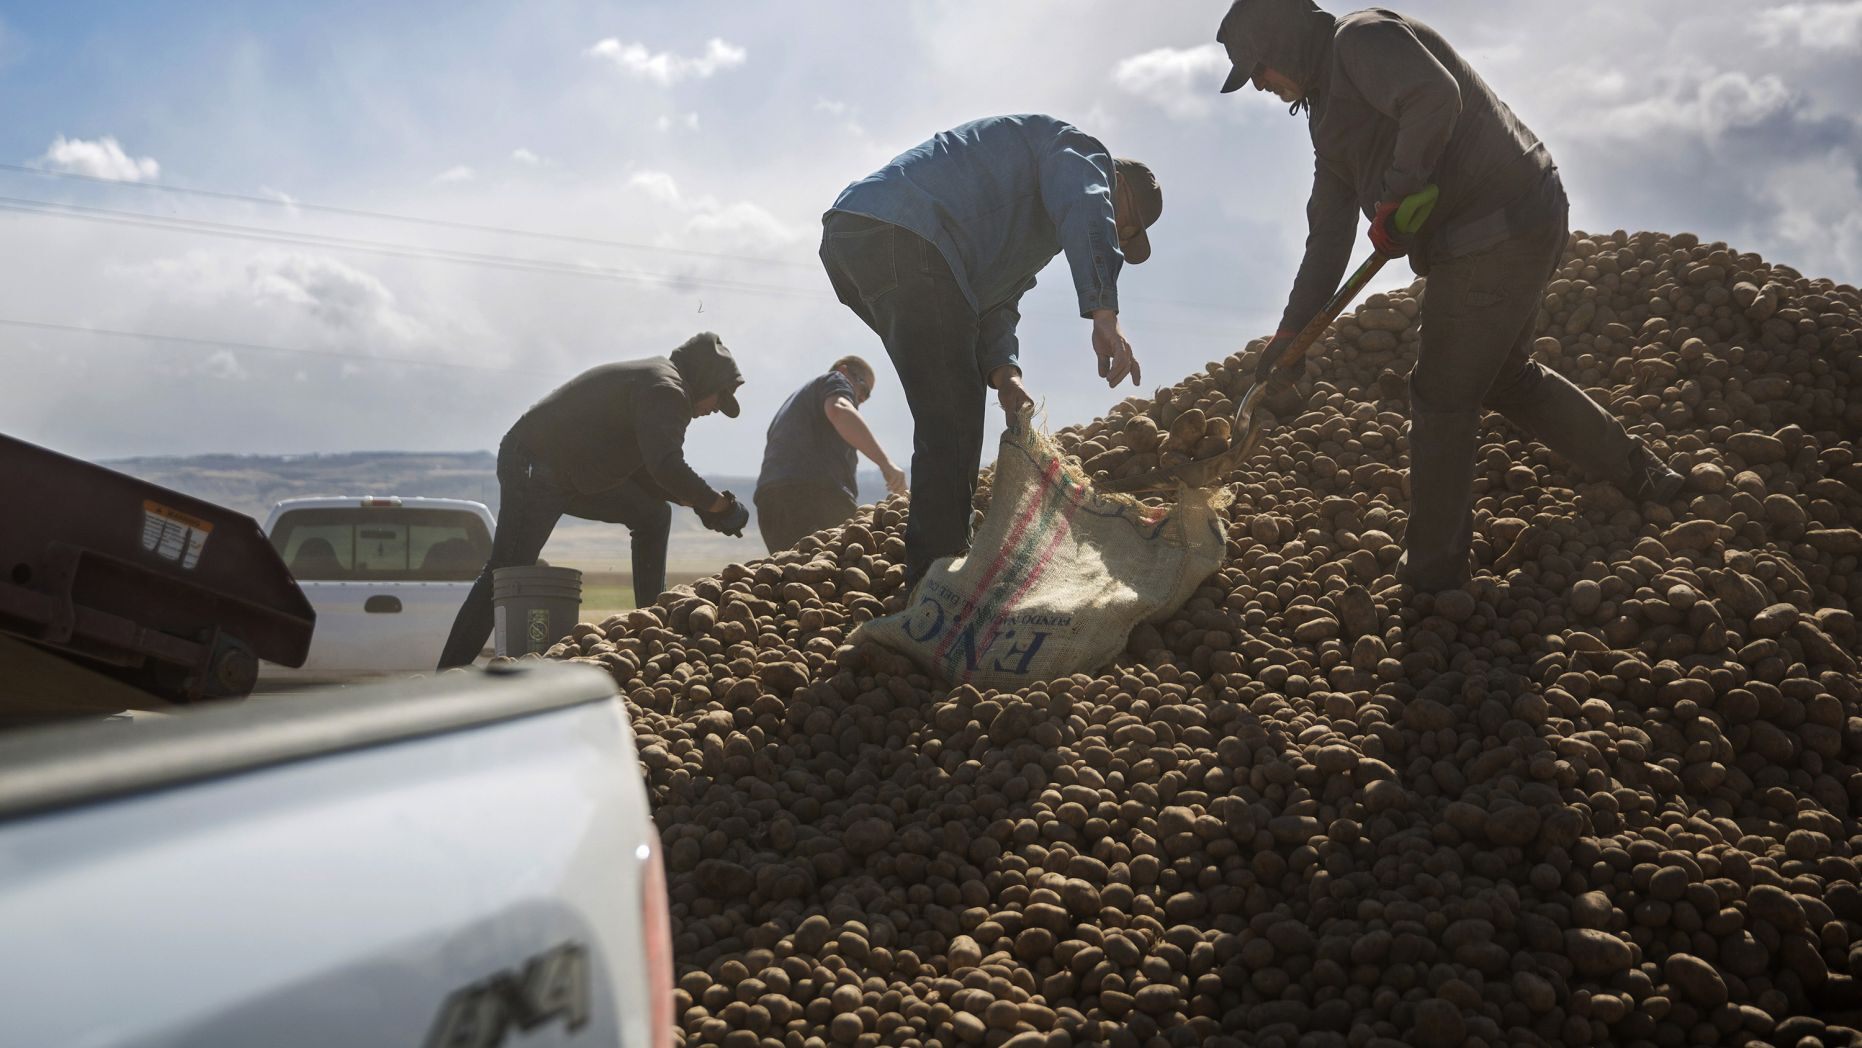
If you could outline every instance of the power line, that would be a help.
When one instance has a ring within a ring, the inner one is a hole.
[[[0,170],[51,178],[214,199],[233,201],[448,229],[548,240],[585,245],[797,268],[812,269],[816,263],[796,260],[684,249],[580,235],[467,222],[276,198],[160,183],[130,182],[71,172],[62,172],[0,162]]]
[[[675,248],[579,235],[443,219],[358,208],[159,183],[131,182],[71,172],[64,172],[0,162],[0,171],[107,186],[231,201],[447,229],[523,237],[567,243],[754,264],[813,270],[817,262]],[[1237,312],[1232,305],[1140,296],[1126,296],[1134,305],[1156,304],[1226,314]]]
[[[567,377],[567,373],[544,373],[532,368],[507,367],[343,351],[281,346],[184,335],[104,328],[0,317],[0,325],[19,328],[65,333],[72,333],[159,342],[169,342],[230,350],[323,357],[452,369],[493,372],[543,377]]]
[[[175,218],[90,206],[0,196],[0,210],[108,224],[136,226],[165,231],[311,247],[335,248],[383,256],[446,262],[533,273],[642,283],[677,290],[686,285],[760,294],[796,296],[821,299],[831,297],[825,290],[696,276],[651,273],[520,256],[508,256],[348,237],[341,237],[188,218]]]
[[[767,284],[705,276],[660,274],[526,257],[500,255],[249,226],[201,219],[175,218],[82,205],[0,196],[0,211],[107,224],[139,227],[186,234],[358,252],[379,256],[468,265],[516,272],[636,283],[676,291],[692,287],[826,302],[834,297],[828,290]],[[1167,320],[1150,320],[1154,325],[1216,337],[1230,337],[1233,333]]]

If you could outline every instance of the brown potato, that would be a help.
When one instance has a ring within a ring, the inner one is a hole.
[[[1672,506],[1637,506],[1492,417],[1476,450],[1472,584],[1451,594],[1408,594],[1392,578],[1408,511],[1406,381],[1418,342],[1421,284],[1370,297],[1328,334],[1251,459],[1233,473],[1229,560],[1170,618],[1138,627],[1120,661],[1012,694],[937,687],[899,654],[844,643],[857,623],[902,606],[904,500],[887,499],[804,551],[728,568],[669,604],[581,627],[550,656],[591,660],[615,675],[634,725],[669,871],[682,1043],[887,1044],[1298,1043],[1297,1031],[1422,1044],[1789,1042],[1852,1043],[1862,952],[1862,890],[1856,867],[1862,724],[1851,601],[1862,597],[1862,399],[1857,292],[1690,236],[1577,233],[1543,300],[1536,358],[1575,380],[1689,479]],[[1057,438],[1093,472],[1123,475],[1220,448],[1250,361],[1239,354]]]

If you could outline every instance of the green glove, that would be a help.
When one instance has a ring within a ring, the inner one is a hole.
[[[1436,202],[1440,190],[1432,184],[1398,201],[1386,201],[1377,205],[1369,231],[1369,237],[1376,251],[1388,257],[1400,257],[1407,254],[1409,238],[1423,225]]]

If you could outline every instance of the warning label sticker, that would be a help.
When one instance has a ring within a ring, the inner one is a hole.
[[[155,553],[167,560],[177,562],[185,570],[195,569],[213,527],[213,523],[146,499],[143,504],[144,516],[141,543],[143,550]]]

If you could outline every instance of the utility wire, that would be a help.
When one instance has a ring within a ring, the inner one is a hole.
[[[812,269],[818,263],[795,260],[683,249],[579,235],[475,223],[268,197],[160,183],[131,182],[76,173],[55,171],[1,162],[0,170],[43,177],[214,199],[225,200],[441,228],[547,240],[594,246],[807,269]]]
[[[182,335],[104,328],[0,317],[0,325],[34,330],[92,335],[157,342],[168,342],[214,348],[275,354],[301,355],[440,368],[504,373],[543,377],[566,377],[566,373],[539,372],[535,368],[469,364],[459,362],[274,345]]]
[[[523,237],[594,246],[811,270],[816,269],[817,262],[684,249],[547,231],[484,224],[269,197],[161,183],[131,182],[72,172],[64,172],[0,162],[1,171],[108,186],[224,200],[447,229]],[[1123,296],[1136,305],[1155,304],[1233,315],[1238,311],[1231,305],[1144,296]]]
[[[637,283],[673,291],[694,287],[821,301],[834,298],[828,290],[759,283],[707,276],[662,274],[520,256],[509,256],[310,233],[197,219],[163,216],[83,205],[0,196],[0,211],[98,223],[149,228],[163,231],[309,247],[330,248],[388,257],[445,262],[518,272]],[[1233,333],[1169,320],[1151,320],[1157,326],[1217,337],[1232,337]]]
[[[456,263],[516,271],[642,283],[678,290],[685,285],[700,286],[751,293],[821,298],[831,297],[826,290],[706,277],[660,274],[518,256],[508,256],[347,237],[341,237],[188,218],[174,218],[89,206],[0,196],[0,210],[110,224],[137,226],[167,231],[313,247],[337,248],[383,256]]]

